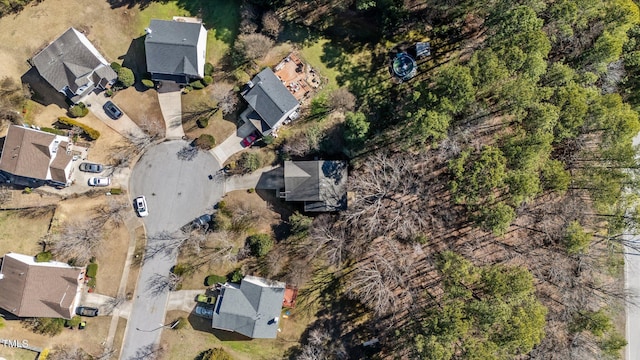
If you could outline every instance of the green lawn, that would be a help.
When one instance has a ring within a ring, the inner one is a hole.
[[[168,2],[151,2],[145,9],[140,11],[136,23],[136,32],[141,35],[145,33],[145,29],[149,26],[151,19],[170,20],[175,16],[191,16],[190,12],[180,7],[177,2],[173,1]]]
[[[328,80],[328,84],[325,85],[318,95],[325,94],[338,88],[337,78],[340,73],[335,67],[329,67],[325,61],[326,56],[325,51],[326,47],[329,46],[330,41],[323,38],[302,47],[300,51],[303,58],[307,62],[323,76]]]

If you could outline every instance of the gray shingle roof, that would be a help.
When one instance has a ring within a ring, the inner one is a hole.
[[[222,289],[215,306],[212,323],[213,328],[233,331],[252,338],[275,338],[277,334],[278,323],[285,291],[285,283],[273,281],[253,276],[246,276],[239,286],[232,284],[226,284]]]
[[[347,165],[345,161],[340,161],[320,160],[322,161],[286,161],[284,165],[285,197],[286,201],[305,201],[305,211],[331,211],[342,210],[346,208],[346,193]]]
[[[149,32],[146,36],[145,41],[145,47],[147,67],[147,71],[151,73],[165,74],[184,75],[192,76],[196,77],[200,76],[199,69],[204,67],[204,59],[200,55],[197,48],[200,35],[203,28],[201,23],[199,23],[159,20],[153,18],[149,26]]]
[[[299,106],[299,103],[269,67],[256,75],[252,81],[253,86],[242,95],[247,102],[270,128],[275,127],[282,119],[284,115]]]
[[[84,35],[73,28],[69,28],[68,30],[32,58],[32,63],[43,78],[57,90],[61,91],[68,86],[71,91],[75,93],[82,86],[94,81],[93,89],[104,78],[106,83],[116,79],[117,75],[110,67],[106,61]],[[100,75],[100,79],[96,82],[94,76],[94,71]]]

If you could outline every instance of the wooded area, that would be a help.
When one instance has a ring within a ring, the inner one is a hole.
[[[321,60],[337,73],[335,91],[312,100],[304,125],[338,112],[345,120],[322,131],[310,126],[310,131],[276,141],[281,158],[350,157],[349,189],[354,195],[346,212],[309,218],[296,213],[289,220],[292,235],[275,245],[287,251],[254,251],[259,254],[254,271],[268,277],[306,285],[300,292],[298,309],[321,309],[299,345],[287,354],[294,359],[389,358],[434,359],[510,359],[528,356],[541,359],[586,359],[619,358],[626,343],[615,322],[625,303],[637,301],[623,290],[623,246],[639,248],[622,235],[637,233],[640,216],[636,172],[639,167],[632,139],[640,130],[640,12],[633,0],[485,0],[481,1],[359,0],[250,0],[242,2],[239,34],[229,54],[228,72],[264,56],[274,43],[288,41],[298,46],[325,38]],[[419,61],[416,78],[397,84],[388,72],[389,58],[414,41],[430,41],[432,56]],[[81,245],[58,240],[53,249],[66,257],[88,260],[95,251],[89,223],[70,224],[61,231],[85,242]],[[185,237],[183,251],[209,260],[229,255],[228,244],[209,246],[199,237]],[[23,96],[19,86],[5,81],[1,85],[0,117],[12,122],[12,101]],[[218,216],[218,230],[243,226],[229,219],[248,219],[250,215]],[[27,1],[0,1],[0,16],[20,9]],[[100,212],[105,220],[118,221],[116,203]],[[151,287],[173,286],[180,279],[160,278]],[[362,343],[379,338],[380,347],[362,347]],[[237,97],[231,96],[219,106],[227,113],[224,103],[237,104]],[[126,166],[128,152],[116,157]],[[203,6],[201,1],[179,0]]]

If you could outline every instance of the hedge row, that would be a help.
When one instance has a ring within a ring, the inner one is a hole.
[[[61,124],[66,125],[72,127],[78,127],[82,129],[87,136],[93,140],[97,140],[100,136],[100,132],[88,126],[67,117],[59,117],[58,120]]]
[[[43,127],[39,129],[42,131],[62,136],[66,136],[67,134],[67,132],[63,130],[52,128],[47,127]]]

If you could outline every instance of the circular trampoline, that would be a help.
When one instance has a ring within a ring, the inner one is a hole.
[[[403,52],[404,53],[398,53],[393,61],[392,68],[395,75],[403,80],[407,80],[411,78],[416,75],[416,69],[417,65],[414,59],[408,54]]]

